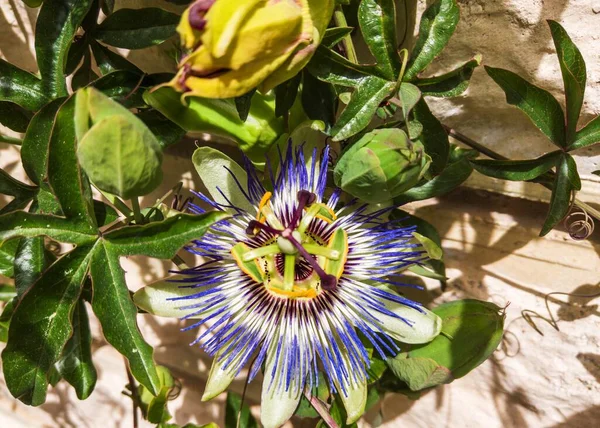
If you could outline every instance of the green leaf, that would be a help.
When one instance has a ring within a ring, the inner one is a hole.
[[[432,310],[442,319],[442,333],[431,342],[423,345],[409,345],[405,347],[405,351],[387,360],[388,365],[394,374],[408,385],[411,390],[416,391],[442,384],[464,376],[485,361],[499,345],[503,335],[504,319],[504,311],[492,303],[476,300],[466,299],[443,304]]]
[[[32,115],[31,113],[13,102],[4,101],[0,101],[0,124],[1,124],[16,132],[22,133],[26,131],[28,125],[31,119]]]
[[[77,69],[81,62],[83,58],[85,53],[89,51],[89,45],[88,38],[83,36],[75,36],[74,40],[69,49],[65,69],[65,75],[70,75]]]
[[[391,219],[403,219],[400,224],[408,226],[416,226],[416,231],[429,239],[442,251],[442,241],[439,233],[433,225],[426,221],[401,210],[393,210],[390,216]],[[430,267],[437,274],[443,278],[436,278],[445,283],[445,266],[443,260],[443,253],[441,257],[436,260],[432,259],[425,261],[424,264]]]
[[[109,15],[113,12],[114,8],[115,0],[100,0],[101,4],[101,8],[105,15]]]
[[[146,80],[143,75],[129,70],[119,70],[107,74],[92,82],[91,86],[97,89],[110,98],[122,105],[127,109],[131,108],[146,107],[142,97],[147,85]]]
[[[23,1],[28,7],[32,8],[36,8],[40,6],[43,2],[45,0],[23,0]]]
[[[75,73],[72,78],[71,85],[71,89],[75,91],[80,88],[86,86],[91,82],[97,79],[99,77],[93,72],[91,64],[91,55],[88,48],[84,55],[84,60],[80,67]]]
[[[560,159],[557,166],[557,172],[554,180],[549,210],[539,236],[544,236],[558,224],[568,213],[570,209],[572,193],[576,188],[574,184],[580,183],[577,173],[576,166],[573,172],[574,162],[570,156],[565,153]]]
[[[256,92],[256,88],[251,90],[245,94],[237,97],[235,97],[235,104],[238,115],[241,121],[245,122],[248,116],[252,103],[252,98]]]
[[[471,160],[478,158],[480,154],[477,150],[473,149],[468,149],[460,147],[454,144],[450,144],[450,148],[449,163],[453,163],[458,161],[464,158]]]
[[[321,41],[321,45],[325,46],[329,48],[332,48],[341,41],[355,29],[352,27],[335,27],[333,28],[328,28],[325,32]]]
[[[281,117],[290,110],[296,99],[302,76],[299,72],[297,75],[275,87],[276,103],[276,107],[275,112],[277,117]]]
[[[77,161],[76,150],[77,143],[76,139],[74,118],[75,110],[75,97],[71,97],[60,108],[56,116],[49,147],[47,172],[49,184],[60,205],[65,216],[73,221],[87,224],[90,232],[94,233],[97,225],[95,219],[93,208],[91,188]]]
[[[145,419],[152,423],[164,423],[172,418],[167,407],[167,403],[174,384],[173,377],[167,368],[162,366],[157,366],[157,370],[160,380],[161,388],[159,393],[156,397],[142,385],[139,386],[142,412],[143,412]]]
[[[147,127],[141,127],[133,122],[127,116],[112,115],[96,123],[84,136],[80,141],[77,152],[77,157],[82,167],[95,185],[102,190],[119,196],[126,199],[146,195],[156,188],[162,182],[162,172],[161,165],[162,157],[158,141]]]
[[[162,150],[182,140],[186,133],[186,131],[156,110],[151,109],[140,112],[136,115],[148,128],[156,138]]]
[[[434,260],[441,260],[443,257],[443,252],[439,244],[438,244],[431,239],[417,232],[413,232],[413,237],[418,241],[420,245],[426,252],[428,257]]]
[[[196,97],[185,98],[187,105],[181,103],[181,94],[167,87],[144,92],[144,100],[150,105],[187,131],[205,132],[232,139],[238,143],[240,147],[253,162],[260,163],[265,163],[264,153],[284,131],[283,120],[274,115],[274,100],[272,96],[257,93],[252,97],[248,120],[244,123],[240,118],[233,99],[211,99]]]
[[[32,199],[35,195],[37,191],[37,187],[30,186],[17,180],[5,171],[2,169],[0,169],[0,194],[12,196],[23,199]]]
[[[551,20],[547,20],[548,24],[550,28],[556,49],[559,61],[564,84],[566,105],[567,136],[566,134],[567,143],[573,142],[576,132],[578,119],[583,102],[586,83],[586,66],[582,55],[565,30],[558,22]]]
[[[410,83],[402,82],[399,89],[398,94],[401,103],[403,116],[405,123],[409,124],[409,114],[419,101],[421,98],[421,93],[418,87]],[[412,126],[407,126],[411,140],[417,139],[415,138],[422,133],[422,126],[417,129]]]
[[[559,103],[549,92],[534,85],[525,80],[516,74],[507,70],[485,66],[486,73],[502,88],[506,95],[506,100],[509,104],[514,105],[526,114],[537,128],[541,130],[555,145],[562,148],[566,147],[564,114]]]
[[[247,402],[242,404],[242,397],[231,391],[227,393],[225,412],[225,428],[258,428],[258,424],[251,413]]]
[[[446,368],[438,364],[435,360],[428,358],[407,358],[403,359],[397,358],[390,359],[388,363],[392,372],[399,378],[407,383],[408,387],[413,391],[417,391],[442,384],[446,383],[450,383],[453,379],[451,372]]]
[[[358,133],[368,126],[380,103],[390,96],[396,85],[395,82],[391,82],[375,76],[369,76],[363,80],[353,92],[349,103],[341,114],[331,132],[334,141],[338,141],[346,139]]]
[[[532,180],[547,172],[554,167],[555,167],[562,154],[561,150],[545,154],[535,159],[527,160],[475,160],[471,161],[473,168],[484,175],[500,179],[516,181],[523,181]]]
[[[314,76],[320,80],[329,83],[346,87],[358,87],[364,79],[379,73],[374,67],[364,66],[352,63],[344,57],[335,52],[330,49],[320,46],[316,51],[312,59],[307,66],[308,71]]]
[[[415,78],[419,72],[425,69],[444,48],[455,30],[460,17],[460,11],[458,6],[456,0],[438,0],[426,10],[421,18],[419,32],[419,36],[412,54],[404,76],[404,80],[409,81]]]
[[[94,212],[99,229],[100,228],[111,224],[118,219],[120,215],[117,211],[107,204],[100,201],[94,200]]]
[[[466,180],[472,172],[472,168],[467,160],[463,159],[446,167],[441,174],[435,177],[431,180],[411,189],[394,199],[394,204],[398,206],[411,202],[427,199],[445,194],[456,188]]]
[[[395,19],[396,15],[395,4],[394,0],[361,0],[358,10],[358,18],[362,34],[371,52],[376,60],[378,66],[387,80],[394,81],[398,80],[402,65],[398,50],[398,44],[396,32],[396,24]]]
[[[90,45],[97,65],[103,75],[105,75],[115,71],[124,70],[133,72],[140,75],[142,72],[139,68],[120,55],[112,51],[106,47],[93,40]]]
[[[13,65],[0,58],[0,101],[8,101],[16,104],[30,111],[36,111],[50,101],[49,94],[42,89],[41,81],[35,76]]]
[[[423,144],[426,152],[432,159],[431,170],[434,173],[441,173],[447,165],[450,150],[450,146],[448,136],[445,130],[440,122],[431,112],[425,100],[421,98],[417,103],[412,111],[415,119],[422,124],[423,129],[417,140]]]
[[[9,300],[4,306],[0,315],[0,342],[6,343],[8,339],[8,331],[10,324],[10,320],[14,311],[14,308],[18,299],[13,298]]]
[[[424,96],[442,97],[444,98],[457,96],[465,92],[469,85],[474,69],[480,65],[482,59],[481,55],[476,55],[474,58],[461,66],[449,72],[442,75],[426,78],[418,78],[413,81],[419,88]]]
[[[153,358],[153,348],[145,342],[137,326],[136,315],[137,311],[132,301],[125,281],[124,272],[119,263],[119,255],[109,247],[111,246],[102,241],[92,256],[91,273],[94,291],[92,301],[92,308],[100,322],[104,336],[109,343],[128,360],[131,372],[135,378],[155,396],[159,393],[161,387],[159,378]]]
[[[94,88],[88,88],[77,93],[76,124],[76,132],[78,141],[77,157],[85,172],[99,189],[128,199],[137,196],[145,195],[156,188],[162,179],[162,155],[158,141],[141,120],[128,110]]]
[[[600,142],[600,116],[597,116],[576,133],[575,140],[568,148],[569,152],[570,151],[586,147],[594,144]]]
[[[332,86],[315,78],[311,73],[305,71],[303,74],[303,84],[301,94],[301,101],[303,109],[309,119],[322,121],[329,130],[334,124],[337,105],[335,92]]]
[[[77,31],[93,2],[92,0],[46,0],[40,10],[36,23],[35,40],[36,56],[42,80],[42,90],[53,98],[62,97],[68,95],[65,78],[65,72],[69,49]]]
[[[11,278],[14,276],[14,266],[15,254],[17,250],[19,242],[18,240],[12,240],[0,244],[0,275],[5,276]]]
[[[11,394],[26,404],[38,406],[45,401],[48,383],[47,374],[54,363],[59,359],[61,352],[72,332],[70,317],[81,292],[81,288],[90,263],[92,246],[81,246],[60,258],[37,280],[19,302],[11,318],[7,345],[2,354],[2,358],[5,380]]]
[[[18,244],[14,258],[14,268],[15,288],[18,296],[22,296],[41,276],[46,269],[55,259],[53,254],[46,250],[43,237],[34,237],[30,238],[23,238],[19,240],[9,241],[9,243],[13,242]]]
[[[570,182],[573,189],[578,191],[581,190],[581,181],[578,172],[576,163],[573,157],[570,154],[566,153],[562,156],[564,156],[567,166],[568,177]]]
[[[159,8],[142,8],[140,9],[119,9],[110,15],[98,26],[94,36],[98,40],[115,47],[130,49],[140,49],[156,45],[162,43],[175,34],[175,30],[180,18],[177,14],[171,13]]]
[[[23,211],[16,211],[0,216],[0,242],[11,239],[15,237],[25,237],[46,236],[58,241],[80,245],[92,242],[97,239],[96,231],[84,224],[78,223],[64,218],[51,215],[44,215],[28,213]]]
[[[179,214],[160,222],[155,222],[142,226],[132,226],[119,229],[104,235],[108,249],[122,256],[131,255],[143,255],[156,258],[169,259],[173,257],[182,246],[194,239],[198,239],[215,223],[230,216],[224,212],[211,212],[200,215]]]
[[[0,301],[4,302],[8,302],[15,298],[17,294],[16,293],[15,287],[8,285],[4,284],[0,284]],[[0,255],[1,253],[1,247],[0,249]],[[0,320],[1,324],[2,320]],[[2,257],[1,254],[0,257]]]
[[[86,399],[93,391],[97,380],[97,373],[92,360],[92,353],[91,349],[92,339],[87,311],[84,300],[79,299],[74,309],[71,322],[72,322],[73,334],[66,344],[62,354],[56,365],[57,370],[61,377],[74,387],[78,398],[82,400]]]
[[[21,148],[21,155],[24,168],[30,180],[40,186],[46,173],[49,146],[56,115],[59,109],[64,102],[64,99],[57,99],[46,105],[38,112],[33,117],[27,129]]]
[[[98,19],[101,9],[100,4],[101,0],[93,0],[90,8],[88,12],[82,21],[81,26],[84,32],[90,35],[94,32],[95,29],[98,24]]]

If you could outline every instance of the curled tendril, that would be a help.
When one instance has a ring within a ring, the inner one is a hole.
[[[565,217],[564,222],[565,227],[571,238],[575,240],[584,240],[591,236],[594,230],[595,225],[591,216],[584,210],[580,209],[576,211],[572,211]]]
[[[563,219],[564,226],[570,236],[574,240],[584,240],[591,236],[594,230],[595,224],[593,219],[586,210],[580,207],[576,206],[576,192],[573,192],[571,196],[571,201],[568,215]]]
[[[557,321],[554,316],[550,309],[549,304],[549,300],[550,296],[555,295],[560,295],[572,297],[587,298],[592,298],[600,297],[600,292],[595,293],[591,294],[583,294],[559,292],[552,292],[544,295],[545,304],[548,315],[549,313],[549,318],[541,315],[535,311],[527,309],[521,311],[521,315],[525,321],[541,335],[544,336],[543,332],[538,327],[533,320],[533,318],[538,318],[546,322],[551,326],[557,331],[560,331]]]

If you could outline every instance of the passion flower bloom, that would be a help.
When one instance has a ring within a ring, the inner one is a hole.
[[[287,152],[281,153],[276,167],[267,166],[268,185],[261,183],[257,172],[247,159],[243,168],[222,153],[206,147],[198,149],[193,158],[211,195],[197,195],[215,210],[229,211],[233,216],[219,223],[191,246],[191,250],[206,259],[203,264],[180,272],[179,283],[164,282],[146,287],[134,297],[137,304],[151,313],[199,320],[183,330],[204,328],[195,342],[214,358],[203,400],[209,400],[224,391],[245,366],[249,367],[249,382],[264,368],[260,419],[265,427],[278,427],[292,416],[304,391],[318,385],[319,372],[323,373],[331,391],[339,395],[347,410],[349,424],[358,419],[365,409],[370,358],[366,342],[384,358],[399,353],[398,341],[406,343],[427,343],[440,333],[441,319],[421,305],[397,294],[390,286],[400,285],[399,272],[426,257],[424,249],[413,236],[414,229],[380,219],[386,210],[368,212],[369,206],[355,202],[342,202],[341,191],[327,189],[329,147],[309,149],[309,143],[295,147],[288,143]],[[192,204],[190,210],[203,214],[204,209]]]
[[[177,30],[181,38],[181,44],[190,53],[179,63],[179,72],[169,85],[189,95],[211,98],[228,98],[243,95],[260,84],[263,93],[296,75],[310,60],[321,40],[333,14],[334,0],[197,0],[183,14]]]

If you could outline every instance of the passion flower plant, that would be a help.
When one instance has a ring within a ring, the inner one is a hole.
[[[153,314],[198,320],[183,330],[204,328],[195,342],[215,358],[202,400],[209,400],[224,391],[245,366],[249,367],[248,381],[252,380],[264,365],[261,412],[264,427],[278,427],[293,415],[305,390],[317,386],[321,371],[331,391],[339,395],[347,410],[348,424],[355,421],[365,412],[370,347],[383,358],[396,355],[403,343],[427,343],[439,334],[442,322],[437,315],[397,293],[392,287],[403,285],[398,273],[427,257],[424,249],[413,235],[414,227],[399,227],[397,222],[384,220],[386,209],[372,211],[369,206],[354,200],[346,202],[341,190],[327,188],[329,147],[289,144],[274,167],[268,161],[265,184],[249,160],[245,159],[244,169],[219,151],[204,147],[198,149],[193,157],[211,196],[197,193],[198,197],[213,210],[230,211],[231,217],[215,226],[188,248],[205,259],[204,264],[181,271],[175,282],[161,282],[146,287],[135,295],[136,304]],[[198,205],[190,204],[189,209],[196,214],[206,212]]]

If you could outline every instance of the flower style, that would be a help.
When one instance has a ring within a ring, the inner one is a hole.
[[[195,342],[214,358],[203,400],[211,399],[225,390],[243,367],[249,366],[248,382],[253,379],[264,365],[261,419],[266,428],[279,426],[292,416],[305,389],[317,386],[320,372],[324,374],[330,390],[339,394],[347,410],[349,424],[358,419],[364,411],[367,395],[368,343],[383,357],[395,355],[400,350],[396,341],[407,343],[426,343],[440,333],[441,321],[435,314],[394,292],[389,286],[398,284],[397,273],[426,257],[423,247],[414,239],[412,227],[400,227],[380,219],[386,209],[368,213],[368,206],[355,202],[343,203],[340,189],[327,189],[328,147],[321,149],[308,143],[295,147],[289,142],[286,153],[281,153],[276,172],[267,165],[271,186],[264,185],[248,160],[244,169],[222,153],[206,147],[198,149],[195,156],[211,198],[202,194],[197,195],[213,209],[231,211],[232,217],[218,224],[191,246],[190,250],[204,257],[207,262],[181,272],[179,284],[162,283],[159,301],[152,304],[141,302],[153,297],[136,295],[136,302],[154,314],[199,319],[184,330],[206,327]],[[206,212],[197,205],[189,205],[194,213]]]

